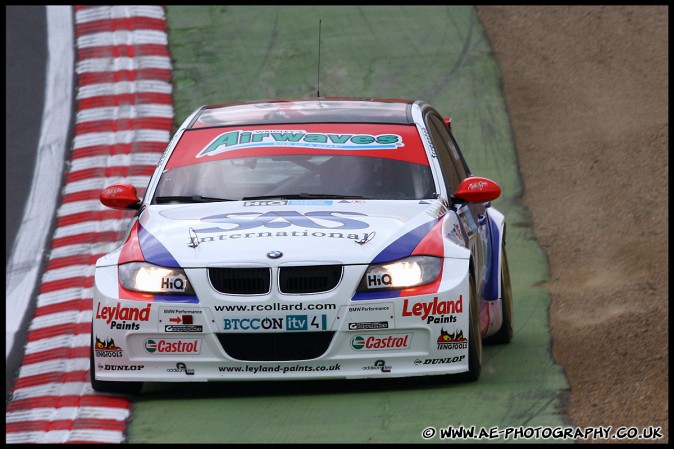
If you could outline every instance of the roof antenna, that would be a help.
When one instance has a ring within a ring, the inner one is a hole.
[[[319,24],[318,55],[318,60],[317,81],[317,97],[320,97],[320,54],[321,34],[321,24],[322,20],[320,18],[319,20]]]

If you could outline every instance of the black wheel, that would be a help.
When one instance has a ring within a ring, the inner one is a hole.
[[[502,301],[501,300],[503,321],[501,327],[496,333],[485,339],[485,343],[490,344],[507,344],[512,340],[513,334],[513,305],[511,284],[508,263],[505,246],[502,246],[502,262],[501,279]]]
[[[457,377],[459,381],[470,382],[478,380],[481,374],[482,358],[482,339],[480,333],[480,329],[478,305],[475,282],[473,273],[471,271],[470,276],[470,291],[469,312],[470,316],[469,329],[469,345],[468,358],[469,371],[458,375]]]
[[[131,395],[138,394],[141,390],[143,386],[143,382],[121,382],[101,381],[95,379],[95,366],[93,337],[92,333],[90,349],[90,380],[93,390],[102,393],[126,394]]]

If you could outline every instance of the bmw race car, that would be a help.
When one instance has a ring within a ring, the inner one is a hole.
[[[506,251],[506,217],[490,205],[502,192],[493,180],[472,175],[453,136],[450,122],[424,101],[362,98],[319,98],[235,103],[200,107],[182,123],[165,150],[141,200],[134,186],[118,183],[103,190],[99,197],[106,207],[137,210],[122,245],[96,262],[91,353],[91,384],[99,392],[138,393],[144,382],[183,382],[269,380],[384,378],[409,376],[446,375],[463,380],[476,380],[480,377],[483,343],[509,343],[513,333],[513,307]]]

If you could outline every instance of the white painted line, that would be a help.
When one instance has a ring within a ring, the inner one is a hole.
[[[77,113],[77,117],[76,122],[79,124],[96,121],[107,120],[148,118],[167,118],[172,119],[173,115],[173,108],[169,105],[153,104],[127,105],[118,106],[91,108],[83,110]]]
[[[90,406],[86,407],[80,407],[80,417],[92,419],[108,419],[112,420],[123,421],[127,419],[130,413],[128,409],[116,407],[97,407]]]
[[[109,132],[87,133],[75,136],[73,148],[76,150],[82,148],[94,146],[112,146],[122,144],[128,144],[134,142],[156,142],[165,146],[169,140],[170,136],[168,131],[156,130],[134,130],[132,131],[115,131]]]
[[[79,277],[84,277],[93,276],[94,274],[95,267],[90,264],[83,264],[81,265],[73,265],[55,269],[48,270],[43,274],[42,281],[43,283]]]
[[[80,10],[76,12],[76,19],[79,24],[93,21],[109,19],[127,18],[133,16],[156,18],[159,19],[164,17],[163,7],[153,6],[138,5],[136,6],[105,6],[98,8],[88,8],[84,10]]]
[[[84,371],[88,371],[90,362],[89,357],[85,358],[79,358],[57,359],[41,362],[25,365],[25,364],[21,367],[18,378],[22,378],[29,377],[49,373],[62,373]]]
[[[151,175],[143,175],[141,176],[126,176],[104,177],[91,178],[66,184],[63,190],[63,194],[68,194],[85,191],[94,190],[102,190],[110,185],[122,183],[131,184],[135,186],[147,186]]]
[[[73,47],[73,30],[71,6],[46,6],[48,35],[48,54],[45,100],[39,143],[33,180],[23,217],[6,270],[6,360],[14,343],[15,336],[23,322],[43,259],[46,238],[50,228],[61,184],[62,170],[71,116],[74,60]]]
[[[104,207],[98,200],[85,200],[81,201],[75,201],[62,204],[57,211],[57,217],[64,217],[75,214],[85,212],[112,210]],[[55,251],[64,251],[63,247],[52,250],[50,258],[56,257],[53,255]],[[87,253],[83,249],[82,251],[78,251],[78,253]]]
[[[82,243],[60,247],[52,250],[49,255],[49,261],[67,257],[83,255],[87,256],[95,254],[106,254],[121,244],[121,242],[94,242],[90,243]]]
[[[149,165],[156,166],[162,154],[156,152],[152,153],[136,152],[138,153],[120,154],[109,156],[92,156],[73,159],[70,170],[71,173],[76,171],[94,168],[99,169],[110,167],[120,166],[129,167],[141,165]],[[99,201],[97,205],[103,207]]]
[[[6,422],[10,423],[28,421],[42,421],[73,420],[83,418],[106,419],[121,421],[125,420],[129,415],[128,409],[107,407],[85,407],[56,407],[34,408],[29,410],[10,412],[6,414]]]
[[[26,346],[25,354],[32,354],[66,347],[68,348],[85,347],[88,349],[90,345],[90,333],[78,334],[61,335],[30,342]]]
[[[50,396],[82,396],[96,394],[92,388],[90,382],[58,382],[54,383],[49,383],[17,389],[13,392],[12,399],[17,400],[41,397]]]
[[[48,431],[20,432],[10,432],[6,433],[6,443],[11,444],[29,443],[48,444],[62,444],[71,441],[89,441],[99,443],[120,443],[124,441],[123,432],[93,429],[77,429],[79,430]]]
[[[96,83],[81,87],[76,97],[79,100],[95,97],[120,95],[142,93],[159,93],[168,95],[172,95],[172,87],[170,83],[165,82],[158,80],[140,80],[135,82],[123,81],[112,83]]]
[[[85,35],[78,38],[77,43],[79,48],[86,48],[101,47],[119,45],[138,45],[149,44],[166,46],[168,41],[166,33],[162,31],[146,30],[135,30],[131,31],[123,30],[118,30],[113,32],[103,32]]]
[[[43,293],[38,296],[38,300],[42,306],[48,306],[78,299],[93,299],[93,288],[89,288],[85,289],[80,287],[72,287],[74,288],[69,288],[52,292]]]
[[[100,58],[85,59],[77,64],[77,74],[106,72],[126,71],[146,69],[160,69],[171,70],[171,65],[170,58],[162,56],[143,56],[139,57]]]
[[[54,239],[59,238],[91,233],[106,232],[119,232],[125,229],[129,222],[127,219],[118,220],[113,219],[109,220],[95,221],[90,221],[62,227],[56,229]]]
[[[30,330],[36,330],[66,324],[89,323],[92,319],[93,313],[90,309],[86,311],[72,311],[62,312],[36,317],[33,320],[30,326]]]

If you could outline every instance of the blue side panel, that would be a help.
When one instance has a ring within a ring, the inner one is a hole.
[[[138,236],[141,249],[146,261],[153,264],[166,267],[175,268],[180,268],[179,264],[163,244],[146,230],[138,222]]]
[[[368,300],[383,299],[396,298],[400,297],[401,290],[386,290],[382,291],[357,292],[352,298],[353,301]]]
[[[488,216],[488,222],[490,230],[490,252],[487,270],[487,277],[484,292],[484,300],[491,301],[498,299],[500,276],[498,267],[500,248],[498,227],[493,219]]]
[[[199,304],[198,296],[173,295],[168,295],[154,294],[154,301],[163,302],[180,303]]]
[[[431,230],[437,222],[437,221],[430,221],[414,229],[393,242],[376,256],[371,263],[375,264],[389,262],[410,256],[413,250],[417,247],[420,242]]]

